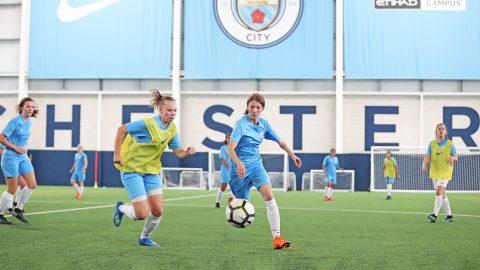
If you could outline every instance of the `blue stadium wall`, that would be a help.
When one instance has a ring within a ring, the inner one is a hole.
[[[70,176],[69,171],[73,163],[74,151],[46,150],[32,150],[28,152],[32,158],[32,162],[35,169],[36,178],[39,185],[69,185]],[[355,186],[355,191],[368,191],[370,180],[370,154],[344,154],[338,155],[341,167],[351,170],[355,170],[355,175],[356,179]],[[99,186],[116,187],[122,187],[118,170],[113,167],[113,152],[109,151],[99,152]],[[164,167],[197,167],[208,171],[208,153],[204,152],[200,152],[193,156],[181,160],[177,158],[171,152],[163,154],[162,161]],[[296,174],[297,183],[296,181],[297,190],[300,190],[302,185],[302,174],[313,169],[320,169],[322,160],[328,153],[318,154],[297,154],[303,160],[303,166],[297,169],[290,159],[290,170]],[[87,155],[89,163],[85,184],[87,186],[93,186],[94,182],[95,162],[95,151],[84,151]],[[3,173],[0,172],[1,179],[4,179]]]

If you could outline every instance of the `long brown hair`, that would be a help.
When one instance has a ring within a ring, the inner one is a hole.
[[[35,102],[32,98],[28,97],[24,97],[16,107],[18,114],[20,114],[22,113],[22,109],[25,104],[25,103],[30,101],[34,103],[35,105],[34,110],[31,117],[32,117],[36,118],[39,112],[38,107],[37,107]]]
[[[260,103],[263,109],[264,107],[265,109],[265,100],[264,96],[259,93],[254,93],[248,98],[247,103],[247,108],[244,113],[246,116],[249,113],[248,108],[248,104],[252,101],[256,101]]]
[[[162,95],[159,90],[156,89],[152,89],[151,92],[152,98],[150,101],[150,106],[158,110],[168,101],[175,101],[174,97]]]

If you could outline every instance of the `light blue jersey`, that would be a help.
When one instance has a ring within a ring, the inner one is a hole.
[[[228,183],[230,178],[229,175],[229,168],[226,167],[222,161],[221,166],[220,173],[221,171],[221,177],[220,182],[223,183]],[[228,145],[225,145],[220,148],[220,152],[219,157],[221,160],[224,158],[227,164],[231,164],[231,159],[227,152]]]
[[[451,149],[451,154],[450,152],[451,156],[457,155],[456,154],[456,148],[454,144],[452,142]],[[442,147],[446,145],[447,141],[447,138],[443,139],[439,144],[438,142],[438,146]],[[431,143],[428,144],[427,152],[427,156],[430,156],[431,154]]]
[[[339,166],[339,162],[337,157],[332,157],[329,155],[328,155],[324,158],[323,163],[324,167],[325,165],[326,171],[326,180],[330,182],[336,182],[336,171]]]
[[[249,121],[248,115],[245,115],[237,122],[231,136],[231,141],[237,142],[237,147],[235,148],[235,152],[246,168],[248,173],[248,169],[262,164],[262,159],[259,152],[259,147],[265,138],[266,139],[279,142],[281,139],[266,120],[262,118],[258,118],[258,124],[256,125]]]
[[[74,157],[75,164],[75,168],[74,172],[77,173],[83,173],[83,169],[85,165],[85,162],[83,161],[87,160],[87,156],[83,151],[81,154],[77,152]]]
[[[143,119],[137,121],[131,122],[126,124],[127,132],[138,141],[136,142],[151,142],[151,137],[146,125]],[[182,147],[180,141],[178,132],[173,139],[168,143],[169,149],[178,149]],[[159,115],[153,117],[157,123],[161,130],[166,130],[170,125],[164,126],[160,119]]]
[[[2,132],[10,143],[23,148],[27,148],[27,142],[30,136],[30,129],[32,122],[29,117],[26,122],[20,114],[19,114],[8,122],[7,126],[5,128]],[[18,154],[15,150],[5,147],[5,151],[3,155],[7,157],[15,158],[19,158],[27,154]]]
[[[231,164],[230,175],[231,178],[229,184],[233,194],[237,198],[249,200],[250,198],[250,187],[255,186],[258,190],[262,185],[271,184],[267,173],[263,166],[262,159],[259,152],[259,147],[265,138],[266,139],[279,142],[281,139],[271,127],[267,120],[259,118],[256,125],[249,121],[248,115],[245,115],[237,122],[231,136],[231,141],[238,143],[236,145],[235,152],[246,168],[246,172],[244,178],[240,179],[236,172],[236,164],[232,162]]]
[[[17,177],[20,175],[24,175],[33,172],[33,167],[30,160],[26,154],[19,154],[14,150],[8,147],[4,146],[5,151],[2,155],[1,161],[1,165],[4,176],[10,178]],[[25,121],[20,114],[15,117],[11,119],[8,123],[6,127],[2,132],[10,143],[23,148],[27,148],[27,142],[30,136],[30,129],[32,122],[30,118]]]

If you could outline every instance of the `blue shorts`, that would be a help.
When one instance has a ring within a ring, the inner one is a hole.
[[[334,184],[335,186],[337,182],[336,176],[327,175],[324,179],[325,182]]]
[[[161,194],[163,193],[162,188],[162,184],[159,175],[155,174],[142,174],[131,172],[121,172],[121,180],[126,190],[131,201],[134,202],[145,200],[147,196]]]
[[[271,185],[268,175],[266,171],[263,166],[258,166],[247,170],[248,175],[243,178],[245,179],[240,179],[235,171],[230,174],[231,178],[229,182],[230,188],[235,198],[241,199],[250,200],[250,191],[252,186],[255,186],[257,190],[263,185],[269,184]]]
[[[220,183],[223,184],[228,184],[229,182],[230,177],[229,172],[229,170],[225,168],[224,170],[222,167],[220,175]]]
[[[395,178],[389,177],[384,177],[385,183],[388,184],[393,184],[395,182]]]
[[[71,178],[71,180],[78,182],[84,182],[86,178],[86,175],[84,173],[80,172],[74,172]]]
[[[7,157],[4,155],[2,155],[1,162],[2,169],[4,176],[9,178],[18,177],[18,176],[28,174],[34,171],[33,167],[30,160],[27,155],[23,155],[19,157],[13,158]]]

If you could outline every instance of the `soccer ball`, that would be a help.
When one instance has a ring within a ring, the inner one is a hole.
[[[255,211],[254,207],[251,203],[246,200],[242,199],[236,199],[231,201],[229,205],[227,206],[226,211],[226,218],[229,224],[237,228],[245,228],[253,222],[255,215]]]

